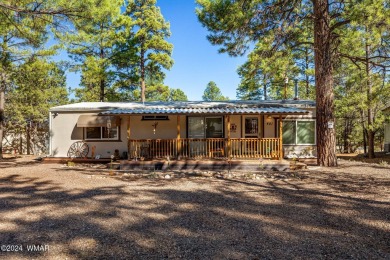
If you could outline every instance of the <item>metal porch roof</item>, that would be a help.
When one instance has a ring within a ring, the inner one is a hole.
[[[102,115],[131,115],[154,114],[306,114],[309,112],[306,110],[292,107],[272,106],[248,107],[228,107],[220,107],[197,107],[193,108],[185,107],[148,107],[129,109],[117,109],[105,111],[100,113]]]
[[[83,102],[53,107],[49,110],[52,112],[103,112],[116,110],[129,111],[133,114],[137,111],[140,111],[136,113],[201,113],[205,112],[220,113],[244,113],[246,108],[249,112],[255,110],[255,113],[269,113],[273,109],[281,113],[289,112],[298,113],[298,109],[293,112],[290,108],[295,108],[305,110],[309,108],[315,108],[315,102],[307,100],[232,100],[230,101],[173,101],[169,102],[155,101],[147,102],[143,103],[139,102]],[[154,110],[156,112],[150,112]]]

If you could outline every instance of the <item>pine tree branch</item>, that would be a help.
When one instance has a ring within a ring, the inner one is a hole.
[[[330,27],[330,31],[333,31],[339,27],[343,26],[344,25],[348,24],[352,21],[348,19],[346,20],[345,20],[338,22],[334,24]]]
[[[338,53],[339,56],[342,57],[346,58],[350,60],[356,65],[360,68],[361,67],[357,65],[357,62],[362,62],[360,63],[366,64],[367,63],[367,59],[365,58],[354,56],[353,56],[346,54],[342,53]],[[368,59],[368,63],[374,66],[384,68],[390,68],[390,65],[388,65],[372,61],[371,60],[382,56],[374,56],[376,57],[371,57]],[[385,57],[388,59],[390,58],[390,57]]]
[[[55,9],[39,9],[39,7],[43,4],[38,2],[37,7],[36,5],[34,9],[28,9],[20,8],[16,6],[8,5],[4,3],[0,3],[0,9],[4,9],[16,12],[16,13],[20,13],[34,15],[53,15],[51,16],[58,15],[63,15],[69,17],[73,16],[80,17],[82,17],[76,14],[83,12],[80,10],[74,9],[76,10],[63,8]]]

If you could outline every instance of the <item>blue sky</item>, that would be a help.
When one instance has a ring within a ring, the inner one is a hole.
[[[209,81],[214,81],[221,90],[222,94],[232,99],[236,99],[236,89],[240,81],[237,72],[237,68],[245,62],[246,57],[230,57],[226,54],[218,54],[218,46],[212,46],[208,41],[206,37],[208,33],[206,29],[198,21],[195,11],[196,5],[194,0],[157,0],[157,4],[160,8],[165,20],[170,21],[171,31],[171,37],[167,40],[174,45],[173,54],[174,64],[170,71],[166,71],[165,85],[174,88],[180,88],[185,92],[189,100],[201,100],[204,89]],[[79,75],[74,73],[68,73],[67,81],[69,86],[73,88],[78,86],[79,82]]]
[[[170,22],[172,35],[169,40],[174,46],[173,57],[175,63],[171,70],[166,73],[166,77],[165,84],[172,88],[181,88],[187,95],[190,100],[201,100],[204,89],[209,81],[214,81],[221,90],[223,95],[227,96],[231,99],[236,99],[236,89],[240,81],[237,72],[237,68],[245,62],[245,57],[234,58],[227,55],[218,53],[218,46],[212,46],[206,37],[208,33],[198,20],[195,11],[196,4],[194,0],[157,0],[157,4],[161,9],[163,16]]]

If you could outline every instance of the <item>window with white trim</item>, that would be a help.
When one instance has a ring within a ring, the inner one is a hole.
[[[283,144],[288,145],[316,145],[316,129],[314,120],[283,120],[283,134],[282,136],[283,140]]]
[[[109,128],[105,127],[85,127],[85,135],[84,135],[86,140],[119,140],[119,128],[118,126],[116,127]]]

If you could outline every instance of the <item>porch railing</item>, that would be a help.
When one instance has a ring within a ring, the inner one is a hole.
[[[280,138],[233,138],[229,139],[223,138],[214,138],[200,139],[184,138],[182,139],[130,139],[128,144],[129,148],[129,154],[130,158],[138,158],[142,157],[147,158],[163,158],[168,157],[175,158],[179,157],[188,158],[272,158],[278,158],[280,154]]]

